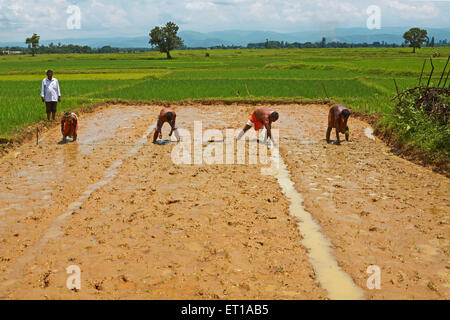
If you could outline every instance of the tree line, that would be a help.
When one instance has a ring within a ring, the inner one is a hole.
[[[302,49],[313,48],[378,48],[390,48],[409,47],[409,45],[405,43],[402,44],[390,43],[383,41],[379,42],[367,43],[354,43],[338,42],[334,41],[330,42],[326,42],[325,38],[320,42],[308,42],[302,43],[296,42],[292,43],[281,41],[269,41],[258,43],[250,43],[244,48],[251,49],[267,49],[298,48]],[[448,46],[447,40],[441,40],[435,43],[434,36],[431,41],[426,42],[425,47],[444,47]],[[221,46],[223,47],[218,46],[217,48],[228,48]],[[234,46],[230,46],[230,48],[237,48]]]
[[[112,53],[126,53],[143,52],[152,50],[154,49],[148,48],[116,48],[109,46],[104,46],[100,48],[93,48],[89,46],[84,46],[68,44],[69,45],[56,44],[51,43],[47,46],[43,45],[36,49],[35,48],[34,54],[68,54],[72,53],[89,54]],[[3,51],[8,52],[12,51],[19,52],[19,51],[25,54],[33,54],[32,49],[14,46],[12,47],[0,47],[0,55],[5,54]]]
[[[418,28],[412,28],[403,34],[404,41],[401,45],[393,43],[382,42],[364,43],[350,43],[334,41],[328,42],[324,36],[320,42],[306,42],[302,43],[298,42],[291,43],[283,41],[271,41],[267,38],[265,42],[257,43],[249,43],[246,47],[240,46],[219,46],[190,48],[186,46],[183,41],[178,35],[179,28],[174,22],[168,22],[165,26],[153,28],[149,34],[151,48],[137,48],[121,49],[108,46],[94,49],[89,46],[82,46],[70,44],[66,45],[50,43],[47,47],[39,45],[40,36],[35,33],[31,37],[26,39],[27,49],[16,47],[3,49],[6,51],[20,51],[34,55],[37,54],[70,53],[93,54],[105,53],[138,52],[156,50],[166,54],[168,59],[171,59],[170,51],[178,49],[272,49],[295,48],[303,49],[312,48],[367,48],[365,47],[380,48],[413,47],[413,53],[422,46],[431,47],[441,47],[448,46],[447,39],[436,42],[434,37],[429,38],[426,30]],[[0,48],[0,55],[3,54],[2,48]]]

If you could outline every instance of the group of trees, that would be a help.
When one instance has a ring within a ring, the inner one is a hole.
[[[413,53],[415,53],[417,48],[421,48],[424,44],[429,47],[442,46],[447,46],[447,40],[440,40],[437,44],[433,36],[430,41],[426,30],[418,28],[412,28],[403,34],[405,42],[401,45],[383,42],[363,43],[328,42],[324,36],[320,42],[310,42],[300,43],[298,42],[290,43],[282,41],[269,41],[258,43],[249,43],[246,48],[251,49],[270,49],[293,48],[349,48],[372,47],[403,47],[408,46],[413,48]],[[35,33],[24,42],[29,46],[27,52],[31,53],[33,56],[38,53],[82,53],[86,54],[101,53],[135,52],[149,50],[144,48],[138,49],[122,49],[105,46],[101,48],[95,49],[88,46],[68,45],[55,45],[51,43],[47,46],[39,46],[40,36]],[[168,59],[172,59],[170,51],[181,48],[187,49],[184,45],[183,41],[178,35],[179,28],[174,22],[168,22],[165,26],[161,27],[158,26],[152,29],[149,34],[150,38],[149,44],[151,45],[153,50],[158,50],[162,53],[166,54]],[[221,45],[209,49],[227,49],[244,48],[240,46],[226,46]]]
[[[291,48],[347,48],[370,47],[400,47],[396,44],[389,44],[384,42],[374,42],[371,44],[363,43],[357,44],[349,43],[333,42],[327,43],[326,39],[324,36],[320,42],[313,43],[309,42],[303,43],[290,43],[282,41],[270,41],[267,39],[265,43],[251,43],[247,45],[247,48],[252,49],[268,49]],[[168,22],[163,28],[156,27],[150,31],[150,44],[160,50],[160,52],[167,54],[167,58],[171,59],[170,51],[184,46],[183,40],[177,36],[178,26],[172,22]],[[419,28],[411,28],[410,30],[404,33],[403,37],[405,41],[402,46],[409,46],[413,48],[413,53],[425,43],[429,46],[435,46],[434,36],[430,42],[427,31]],[[443,44],[447,45],[447,41],[445,40]]]
[[[325,37],[319,42],[314,43],[310,42],[301,43],[297,42],[292,43],[281,41],[271,41],[267,40],[266,42],[258,43],[249,43],[246,48],[251,49],[267,49],[298,48],[350,48],[373,47],[400,47],[400,45],[394,44],[390,44],[383,41],[381,42],[374,42],[370,44],[366,43],[353,43],[337,42],[335,41],[331,42],[327,42]]]
[[[30,43],[27,49],[20,47],[12,47],[0,48],[0,56],[2,53],[2,51],[13,51],[27,53],[34,55],[39,54],[63,54],[74,53],[87,54],[110,53],[129,52],[148,51],[148,48],[140,48],[124,49],[114,48],[110,46],[106,46],[99,48],[94,49],[89,46],[82,46],[69,44],[67,45],[63,45],[60,43],[57,44],[51,43],[47,46],[43,45],[39,45],[39,42],[31,39],[36,39],[36,37],[28,38]]]
[[[405,41],[402,45],[394,44],[396,43],[378,42],[374,42],[370,44],[366,43],[349,43],[332,41],[334,42],[327,42],[324,36],[320,42],[311,43],[313,42],[297,43],[299,42],[290,43],[282,41],[272,41],[266,40],[266,42],[258,43],[251,43],[247,45],[247,48],[252,49],[269,49],[292,48],[350,48],[373,47],[380,47],[391,48],[408,46],[413,48],[413,53],[415,53],[417,48],[421,48],[424,44],[428,47],[432,47],[447,46],[447,40],[440,40],[437,44],[433,36],[430,41],[426,31],[418,28],[411,28],[410,30],[404,33],[403,37]]]
[[[427,40],[425,46],[428,47],[444,47],[448,46],[448,43],[447,39],[441,40],[440,39],[437,43],[435,40],[435,37],[432,37],[431,40]]]
[[[83,46],[68,44],[70,45],[61,45],[60,43],[57,45],[51,43],[47,46],[43,46],[39,47],[38,53],[42,54],[57,53],[63,54],[66,53],[80,53],[84,54],[105,53],[118,53],[120,50],[117,48],[113,48],[110,46],[105,46],[101,48],[94,49],[89,46]]]
[[[87,54],[110,53],[127,53],[146,52],[152,50],[148,48],[114,48],[110,46],[106,46],[99,48],[94,49],[89,46],[70,45],[63,45],[59,44],[57,45],[51,44],[48,46],[40,46],[35,52],[35,54],[65,54],[74,53]],[[22,52],[22,54],[32,54],[32,51],[29,49],[25,49],[25,51],[23,47],[6,47],[4,48],[0,48],[0,55],[7,54],[7,52]]]
[[[403,37],[406,45],[413,48],[413,53],[415,53],[417,48],[421,48],[424,43],[426,47],[440,47],[448,45],[447,40],[440,40],[437,44],[433,36],[430,41],[427,31],[419,28],[411,28],[410,30],[404,33]]]
[[[17,47],[5,48],[5,51],[20,51],[34,55],[39,54],[59,54],[78,53],[85,54],[108,53],[116,53],[121,52],[121,49],[115,48],[110,47],[112,46],[106,46],[99,48],[94,49],[89,46],[83,46],[68,44],[70,45],[63,45],[60,43],[57,45],[51,43],[47,46],[41,45],[35,45],[34,48],[31,44],[28,49]]]

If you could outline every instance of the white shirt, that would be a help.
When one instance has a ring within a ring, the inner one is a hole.
[[[45,98],[46,103],[47,102],[57,102],[59,96],[60,98],[61,94],[58,80],[56,78],[52,78],[52,81],[47,78],[46,78],[42,81],[41,96],[41,97]]]

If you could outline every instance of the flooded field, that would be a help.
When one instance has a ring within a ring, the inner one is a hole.
[[[273,175],[260,174],[264,164],[174,164],[171,154],[177,143],[151,144],[153,127],[161,106],[113,106],[80,118],[79,141],[60,145],[59,129],[49,131],[39,145],[25,145],[0,161],[2,176],[0,183],[0,297],[8,299],[302,299],[418,299],[423,298],[448,299],[450,295],[448,265],[449,258],[448,221],[450,208],[449,179],[396,157],[381,143],[374,138],[370,126],[358,120],[350,119],[351,140],[338,146],[324,142],[328,111],[326,106],[310,105],[270,106],[280,112],[280,120],[273,126],[280,130],[280,167]],[[242,129],[253,109],[253,105],[175,106],[179,128],[194,132],[195,121],[201,121],[203,129]],[[66,286],[67,268],[74,265],[81,269],[81,290],[69,290]],[[366,282],[370,275],[365,271],[373,264],[381,268],[381,290],[368,290]],[[202,142],[201,148],[224,143],[219,139]],[[166,126],[163,131],[166,139],[169,130]],[[248,145],[258,144],[256,140],[249,140]]]

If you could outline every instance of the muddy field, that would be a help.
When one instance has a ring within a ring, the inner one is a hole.
[[[176,143],[152,145],[152,127],[161,108],[156,106],[112,106],[80,118],[79,142],[60,145],[59,129],[50,130],[38,145],[25,145],[0,160],[0,297],[6,299],[324,299],[343,296],[329,291],[343,280],[324,276],[317,261],[312,258],[315,249],[305,242],[308,232],[293,214],[290,201],[279,182],[279,174],[261,175],[263,164],[191,165],[174,165],[171,155]],[[295,187],[304,200],[304,210],[322,228],[310,231],[329,239],[330,257],[324,259],[333,260],[364,299],[446,299],[450,298],[449,275],[449,240],[450,184],[447,178],[392,155],[382,143],[371,139],[367,124],[355,119],[350,119],[351,141],[338,146],[324,142],[328,107],[315,105],[288,105],[276,107],[281,119],[273,126],[280,129],[280,151]],[[204,129],[241,129],[254,107],[233,105],[199,106],[175,106],[179,127],[193,132],[194,121],[201,120]],[[66,267],[79,265],[81,272],[81,290],[68,290]],[[367,268],[373,264],[381,268],[381,290],[367,289]],[[203,148],[223,142],[210,140],[203,143]]]

